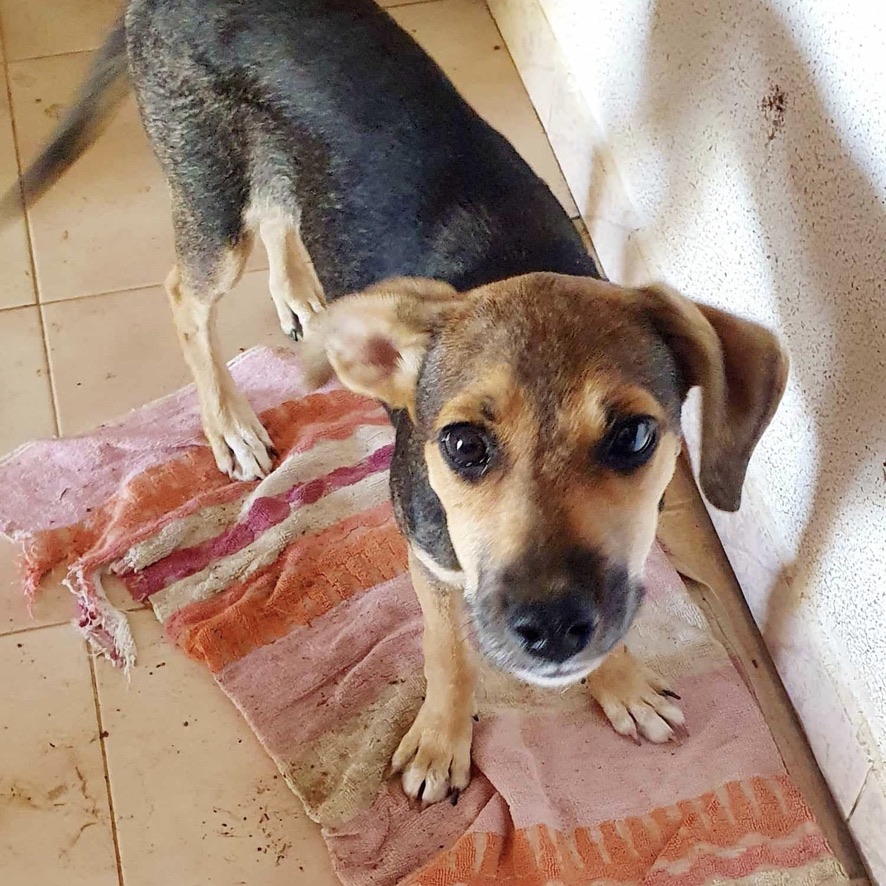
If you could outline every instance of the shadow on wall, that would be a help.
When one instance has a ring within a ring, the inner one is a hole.
[[[771,600],[762,630],[771,647],[779,645],[785,620],[806,592],[831,544],[836,523],[861,482],[869,499],[886,498],[886,246],[886,215],[883,198],[841,139],[807,63],[780,16],[765,3],[737,0],[702,3],[694,0],[658,0],[653,4],[641,80],[643,91],[634,111],[665,149],[662,164],[665,191],[649,227],[666,229],[670,239],[693,225],[698,198],[699,159],[707,155],[712,121],[717,121],[716,140],[728,139],[741,167],[735,171],[750,185],[769,264],[762,271],[775,298],[778,325],[791,353],[793,379],[814,419],[819,460],[809,517],[800,537],[796,563],[778,584],[780,598]],[[737,118],[725,133],[719,129],[724,117],[724,100],[743,80],[767,86],[756,98],[757,126]],[[740,34],[742,59],[755,59],[757,70],[739,69],[737,41]],[[706,85],[698,82],[700,65]]]

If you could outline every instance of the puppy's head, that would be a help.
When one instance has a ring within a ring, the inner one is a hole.
[[[703,445],[700,483],[710,502],[723,510],[737,510],[747,463],[783,392],[787,361],[775,337],[757,325],[692,302],[663,287],[627,289],[592,279],[533,273],[461,294],[436,281],[394,280],[334,303],[318,331],[328,362],[346,386],[408,411],[423,445],[430,483],[445,510],[449,535],[465,576],[465,592],[480,648],[498,665],[536,683],[567,683],[583,677],[625,634],[641,601],[643,566],[654,538],[659,505],[681,447],[680,408],[690,387],[703,388]]]

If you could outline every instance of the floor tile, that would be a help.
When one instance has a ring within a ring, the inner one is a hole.
[[[0,226],[0,266],[3,270],[0,280],[0,309],[35,303],[35,291],[30,262],[25,219],[23,212],[21,218]],[[18,176],[18,168],[4,71],[0,67],[0,197],[16,186]]]
[[[63,434],[77,434],[173,391],[191,381],[177,341],[166,297],[161,286],[52,304],[45,307],[47,339],[57,394],[60,426]],[[286,346],[289,340],[281,333],[267,288],[267,272],[261,271],[247,273],[237,288],[222,300],[219,309],[219,336],[225,360],[255,345]]]
[[[83,640],[66,625],[0,637],[0,712],[0,814],[0,869],[4,883],[36,886],[117,886],[118,878],[89,664]]]
[[[94,49],[101,45],[121,7],[120,0],[0,0],[0,21],[5,39],[7,56],[9,61]]]
[[[532,102],[544,125],[549,117],[561,53],[559,45],[548,23],[540,3],[523,0],[489,0],[488,6],[504,39]]]
[[[0,636],[18,632],[26,632],[48,625],[69,624],[76,613],[74,597],[64,584],[65,568],[59,568],[45,577],[29,611],[22,589],[22,581],[16,564],[20,554],[20,547],[0,537]],[[124,585],[115,576],[105,576],[103,583],[108,598],[117,609],[135,611],[145,608],[143,604],[134,602],[127,592]]]
[[[163,179],[142,131],[133,100],[129,99],[110,125],[83,157],[29,211],[38,284],[42,302],[161,283],[172,265],[172,244],[168,197]],[[13,63],[8,68],[22,166],[28,165],[54,128],[83,75],[91,57],[84,53]]]
[[[400,25],[410,32],[440,65],[463,95],[490,124],[504,134],[532,167],[546,181],[572,217],[577,215],[577,209],[537,116],[491,15],[482,0],[438,0],[438,2],[416,4],[392,9],[391,14]]]
[[[161,283],[173,261],[167,191],[140,126],[134,104],[130,99],[90,151],[30,210],[34,253],[41,299],[46,302]],[[394,8],[393,15],[429,49],[466,96],[492,124],[504,132],[574,215],[575,207],[537,117],[489,13],[479,0],[441,0]],[[47,138],[89,63],[89,54],[83,53],[11,63],[10,80],[22,163],[27,164]],[[250,268],[267,266],[261,250],[256,250]]]
[[[74,598],[61,582],[62,575],[56,575],[46,580],[35,600],[30,613],[22,589],[22,583],[16,564],[20,551],[18,546],[0,538],[0,636],[13,632],[25,631],[42,626],[68,623],[75,613]]]
[[[24,307],[0,312],[0,413],[3,417],[0,427],[0,455],[30,439],[52,436],[55,430],[51,397],[38,308]]]
[[[42,302],[162,284],[173,262],[172,230],[167,189],[140,122],[134,101],[130,96],[95,143],[29,211],[38,285]],[[87,69],[92,54],[82,53],[13,63],[8,68],[21,162],[24,167],[34,158],[50,136]],[[249,268],[267,267],[263,250],[255,249]]]
[[[129,683],[120,673],[99,662],[97,677],[115,814],[125,886],[155,886],[158,882],[187,885],[259,883],[263,886],[334,886],[338,883],[316,825],[311,823],[236,709],[201,667],[190,661],[167,642],[151,612],[139,612],[130,617],[140,658]]]

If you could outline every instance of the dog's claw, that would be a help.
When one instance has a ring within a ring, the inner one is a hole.
[[[661,696],[668,697],[677,700],[681,700],[681,696],[669,689],[665,688],[658,691]]]
[[[462,791],[458,788],[453,788],[451,792],[449,798],[450,804],[455,807],[458,803]]]
[[[678,744],[682,744],[685,740],[689,738],[689,731],[685,724],[670,724],[673,734],[673,741]]]

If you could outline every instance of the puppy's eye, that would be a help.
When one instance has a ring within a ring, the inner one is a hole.
[[[647,416],[634,416],[617,421],[604,441],[601,454],[604,463],[616,470],[627,471],[644,464],[654,453],[658,440],[658,427],[654,418]]]
[[[494,451],[494,443],[485,429],[469,424],[457,424],[448,426],[441,431],[439,438],[440,449],[452,469],[467,479],[479,479],[488,467]]]

